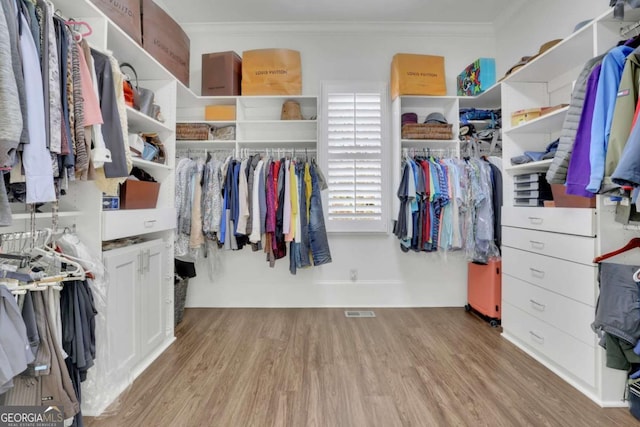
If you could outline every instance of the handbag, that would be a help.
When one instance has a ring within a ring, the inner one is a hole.
[[[133,92],[133,108],[150,117],[154,118],[157,111],[154,107],[155,96],[153,91],[139,86],[137,72],[131,64],[127,63],[120,64],[120,68],[129,68],[132,72],[135,79],[135,86],[131,82],[131,75],[124,73],[126,77],[124,82],[128,82]],[[125,96],[126,94],[126,88],[125,90]],[[126,95],[125,100],[126,102]]]

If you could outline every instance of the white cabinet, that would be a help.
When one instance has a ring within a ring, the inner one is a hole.
[[[624,372],[606,369],[604,350],[595,344],[596,337],[589,327],[594,320],[598,289],[596,266],[591,263],[594,257],[616,247],[623,234],[622,227],[614,228],[612,212],[598,199],[597,209],[526,207],[514,206],[514,176],[538,172],[545,174],[551,163],[550,159],[521,165],[504,167],[504,205],[502,218],[503,242],[503,336],[537,359],[593,400],[603,406],[620,406],[620,394],[624,387]],[[568,111],[567,106],[531,121],[511,126],[511,115],[515,110],[569,104],[574,83],[585,63],[594,56],[604,53],[618,42],[620,24],[615,22],[609,12],[599,17],[502,81],[503,135],[503,151],[505,162],[527,151],[544,151],[547,145],[559,137]]]
[[[93,379],[87,386],[83,386],[83,392],[89,397],[84,409],[87,415],[100,414],[170,343],[171,339],[167,340],[167,326],[172,319],[167,319],[167,314],[172,303],[171,287],[166,284],[173,283],[172,264],[168,261],[172,258],[171,247],[160,239],[105,252],[103,256],[108,282],[105,305],[104,322],[97,322],[96,335],[99,357],[96,363],[96,370],[91,374]]]

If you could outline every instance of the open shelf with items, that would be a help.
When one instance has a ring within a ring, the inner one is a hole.
[[[563,124],[569,107],[566,106],[532,120],[520,124],[505,131],[505,133],[512,134],[543,133],[547,133],[559,130]]]
[[[500,108],[501,104],[501,83],[498,82],[479,95],[475,96],[459,96],[459,104],[460,108],[480,108],[484,109],[491,108]]]
[[[544,159],[546,160],[537,161],[518,165],[510,166],[504,168],[505,171],[514,174],[540,172],[545,172],[549,167],[553,161],[553,159]]]

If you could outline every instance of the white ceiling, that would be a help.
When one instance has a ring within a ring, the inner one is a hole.
[[[502,15],[512,11],[523,4],[525,0],[157,0],[179,23],[232,22],[333,22],[339,21],[356,22],[456,22],[493,23]]]

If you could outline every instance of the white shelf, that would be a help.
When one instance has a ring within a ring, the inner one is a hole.
[[[427,139],[401,139],[402,146],[409,145],[425,145],[429,144],[448,145],[457,144],[461,142],[455,139],[449,140]]]
[[[498,82],[481,94],[476,96],[460,96],[459,98],[460,108],[501,108],[501,82]]]
[[[212,126],[218,127],[231,126],[236,125],[237,121],[218,121],[196,120],[179,120],[175,123],[178,124],[208,124]]]
[[[554,159],[547,159],[544,160],[533,162],[517,165],[505,167],[504,171],[515,174],[518,173],[540,172],[544,172],[549,169],[550,166]]]
[[[401,103],[402,109],[409,108],[442,108],[444,104],[449,107],[454,105],[458,101],[459,97],[455,96],[401,96]]]
[[[130,131],[139,132],[154,132],[158,133],[163,132],[173,132],[173,129],[162,123],[132,108],[127,106],[127,118]]]
[[[299,146],[303,148],[316,148],[317,139],[311,139],[307,140],[302,139],[298,140],[241,140],[237,143],[242,146],[243,145],[262,146],[267,147],[290,146]]]
[[[84,215],[84,213],[80,211],[58,211],[58,217],[61,218],[78,217]],[[30,220],[31,216],[30,213],[13,213],[12,216],[13,220]],[[39,212],[35,214],[36,219],[47,219],[52,220],[52,211],[46,212]]]
[[[189,89],[179,83],[178,87],[177,106],[178,109],[187,108],[203,108],[209,105],[236,105],[238,97],[236,96],[202,96],[196,95]]]
[[[217,147],[229,147],[233,148],[236,144],[236,140],[178,140],[176,142],[176,146],[182,149],[183,148],[196,147],[200,148]]]
[[[521,124],[513,128],[503,131],[509,135],[518,134],[545,133],[550,133],[561,130],[563,124],[569,107],[565,107]]]
[[[291,125],[298,125],[303,124],[301,125],[311,124],[316,125],[318,120],[242,120],[237,122],[238,124],[245,125],[286,125],[284,126]]]
[[[164,171],[168,171],[172,169],[171,167],[167,165],[149,161],[142,159],[138,157],[132,157],[132,161],[133,165],[145,170]]]

